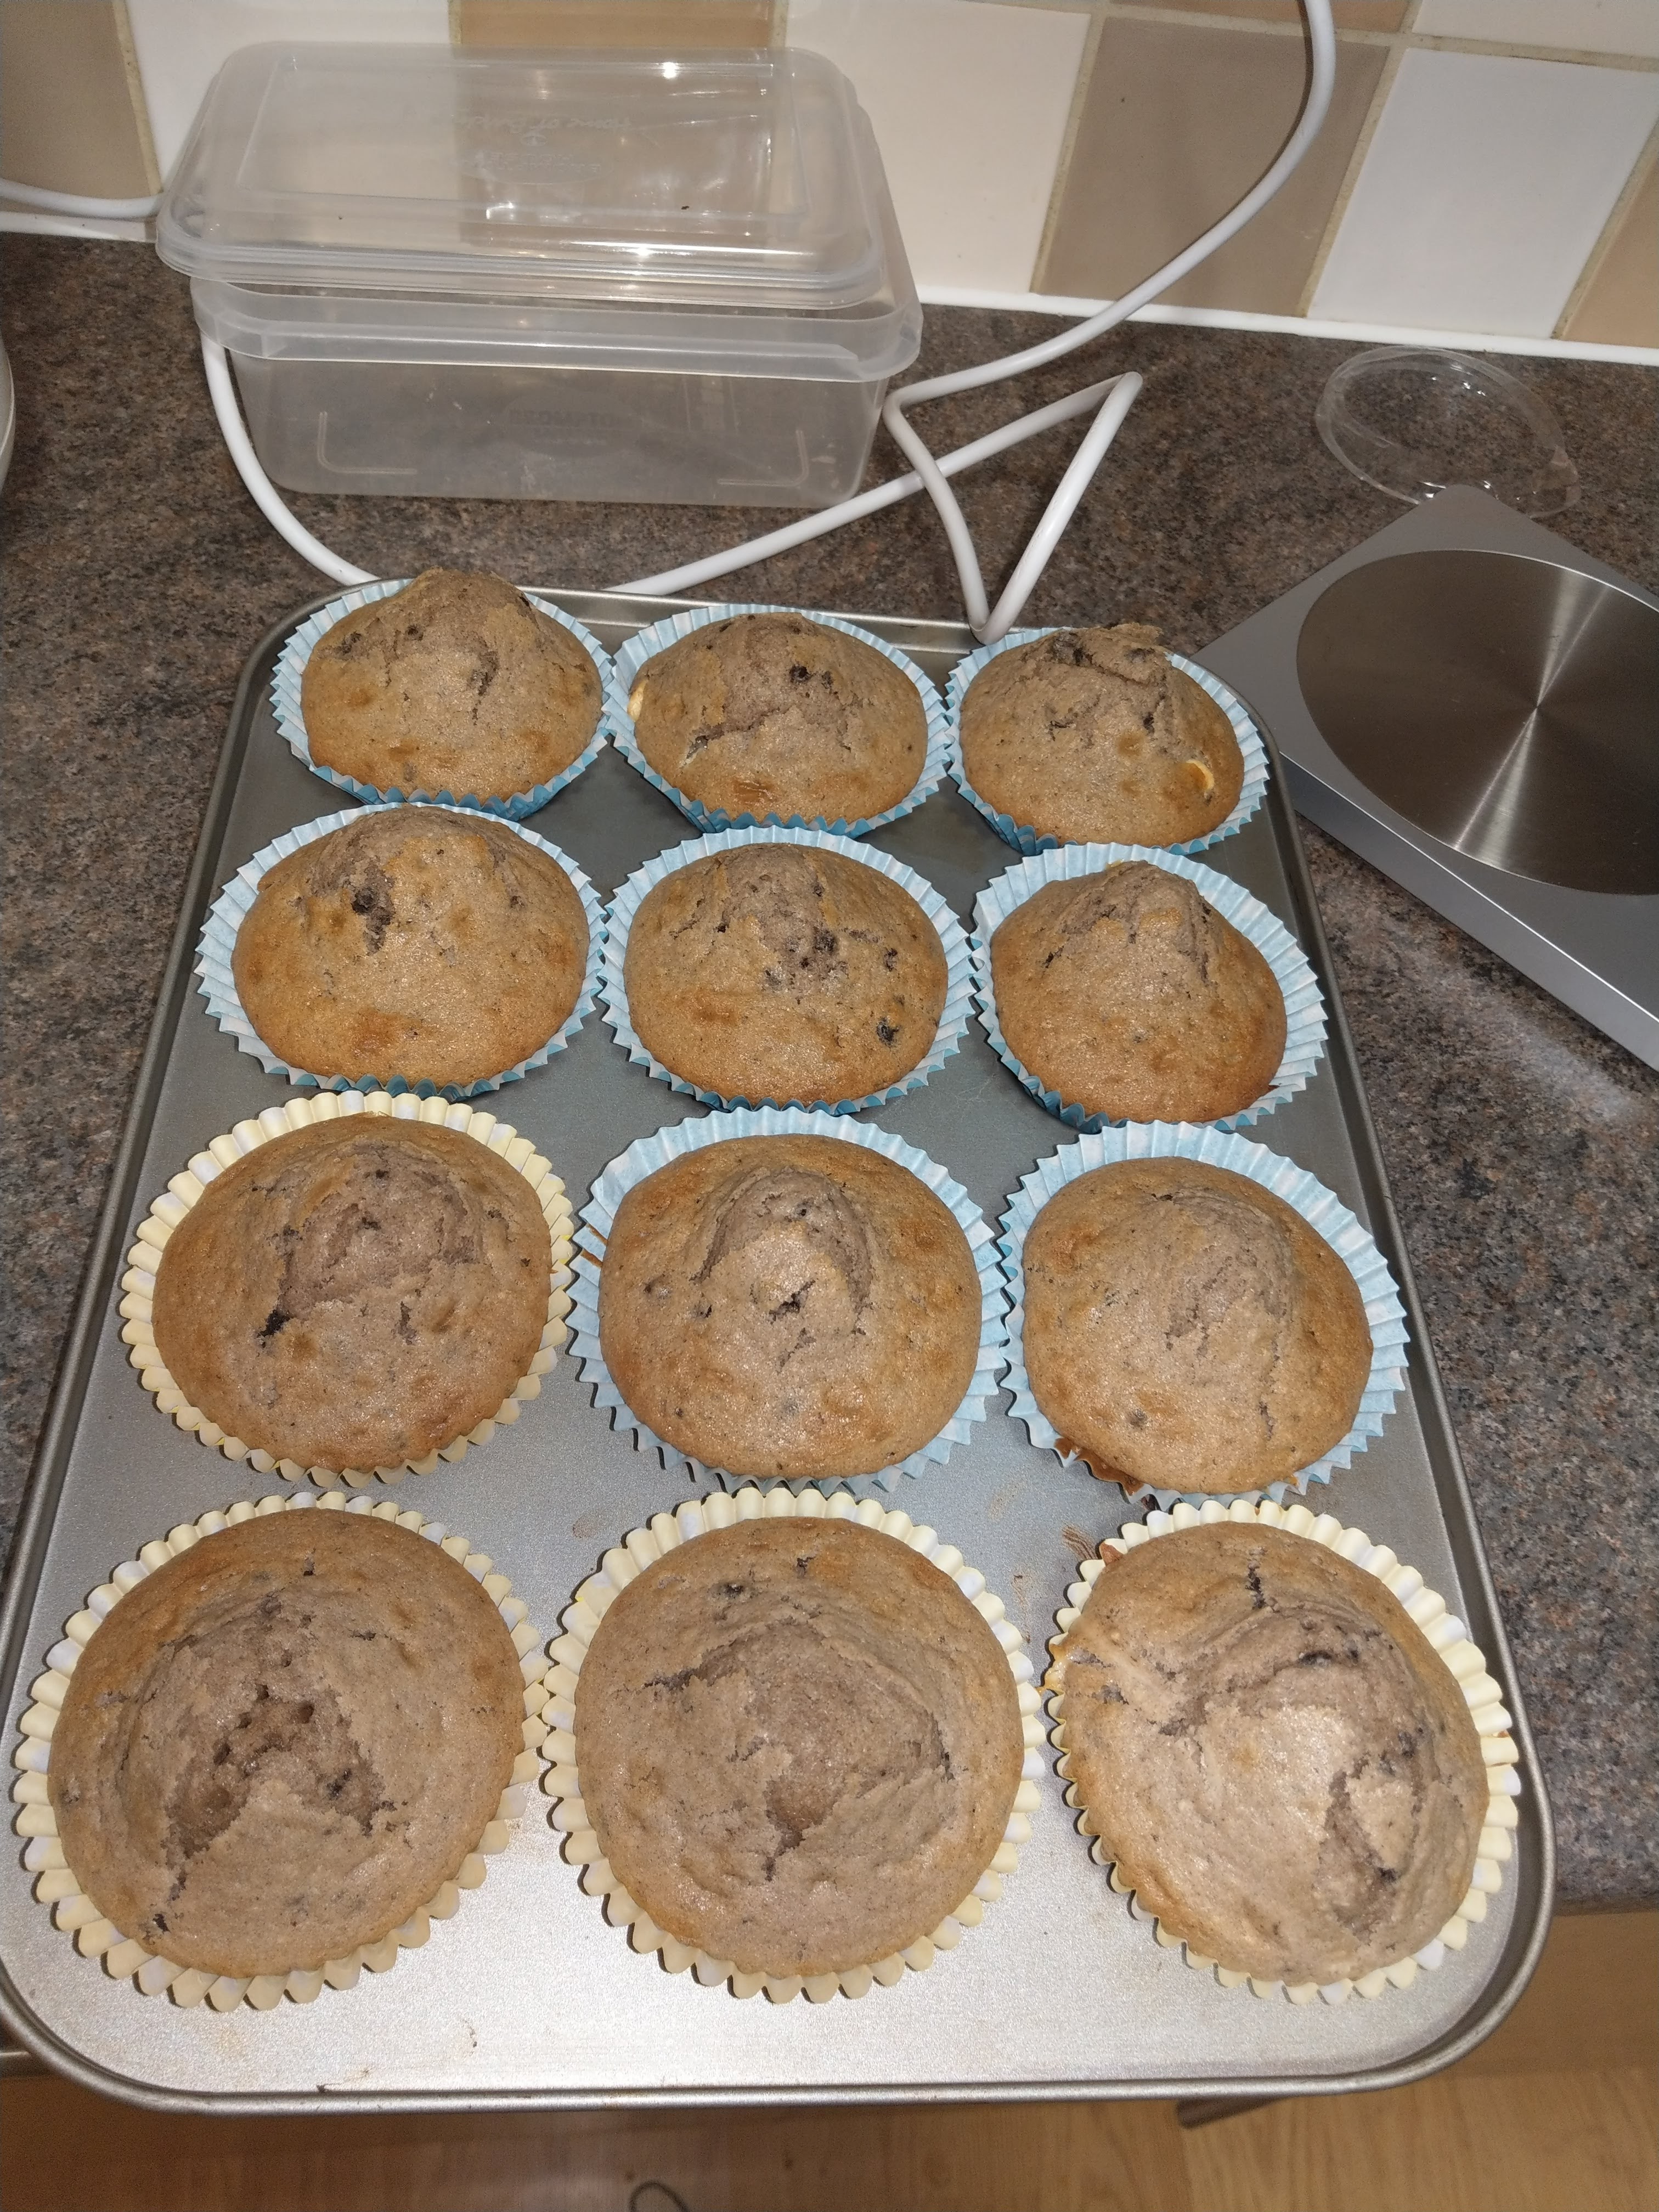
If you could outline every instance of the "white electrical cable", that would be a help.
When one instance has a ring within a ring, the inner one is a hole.
[[[670,595],[687,590],[737,568],[750,565],[896,503],[922,489],[922,477],[913,471],[862,494],[742,545],[616,589],[637,595]],[[1126,406],[1142,388],[1142,378],[1131,373],[1086,388],[1048,405],[939,459],[939,470],[946,477],[1091,409],[1116,386],[1128,386]]]
[[[82,218],[0,208],[0,234],[19,234],[82,239],[106,242],[144,242],[151,234],[144,221],[139,219]]]
[[[607,587],[619,592],[648,596],[676,592],[788,550],[925,489],[941,518],[956,563],[970,625],[983,643],[997,642],[1015,623],[1142,386],[1138,374],[1115,376],[1022,418],[944,457],[935,457],[905,417],[908,410],[931,399],[1008,380],[1063,357],[1114,329],[1223,246],[1278,192],[1301,161],[1323,124],[1334,86],[1336,52],[1330,0],[1303,0],[1312,57],[1308,92],[1298,123],[1273,164],[1231,210],[1158,270],[1104,309],[1049,340],[996,361],[909,385],[888,396],[882,421],[914,466],[908,475],[707,559]],[[970,465],[1087,410],[1099,399],[1099,410],[1035,529],[994,610],[990,608],[972,535],[946,479]],[[241,421],[223,348],[204,337],[203,349],[216,415],[243,481],[274,528],[312,564],[343,584],[370,580],[369,574],[340,560],[302,526],[283,502],[258,460]]]
[[[257,458],[239,410],[224,348],[204,336],[202,347],[209,389],[216,417],[229,453],[250,494],[276,531],[307,562],[343,585],[352,586],[374,580],[373,572],[358,568],[336,556],[301,525],[283,503]]]
[[[983,643],[997,642],[1017,619],[1051,550],[1076,509],[1127,410],[1113,395],[1057,488],[994,613],[989,610],[975,549],[957,502],[921,437],[904,418],[908,410],[929,399],[1013,377],[1064,356],[1110,331],[1218,249],[1272,198],[1296,168],[1323,124],[1334,84],[1335,50],[1330,0],[1303,0],[1312,51],[1308,94],[1297,127],[1269,170],[1231,211],[1160,270],[1098,313],[1055,337],[995,362],[913,384],[888,397],[882,420],[921,477],[945,526],[957,566],[969,624]]]
[[[96,220],[142,220],[156,215],[161,204],[161,194],[135,198],[107,198],[68,194],[0,179],[0,199],[48,213]]]

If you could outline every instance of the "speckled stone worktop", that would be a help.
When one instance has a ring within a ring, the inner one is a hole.
[[[0,1474],[0,1543],[9,1542],[120,1131],[240,668],[255,641],[319,580],[266,526],[235,477],[210,412],[185,284],[142,247],[7,238],[0,313],[18,389],[17,450],[3,501],[6,749],[4,1149],[10,1301],[3,1377],[7,1459]],[[1610,1906],[1659,1893],[1659,1078],[1311,826],[1305,829],[1314,877],[1554,1805],[1565,1900]],[[1397,506],[1341,472],[1312,432],[1316,397],[1345,348],[1299,338],[1138,325],[1025,382],[1019,404],[1032,406],[1123,366],[1143,371],[1146,390],[1028,611],[1032,623],[1147,618],[1178,648],[1198,648],[1397,516]],[[439,561],[485,566],[555,586],[597,587],[775,526],[775,513],[307,498],[295,505],[322,539],[367,569],[398,575]],[[1641,368],[1529,362],[1522,370],[1557,409],[1584,482],[1583,501],[1550,526],[1649,586],[1659,586],[1654,473],[1659,375]],[[737,579],[734,593],[811,606],[951,617],[960,613],[954,576],[932,510],[915,501]],[[995,590],[1071,449],[1064,431],[957,480]],[[922,374],[993,356],[1054,330],[1038,318],[930,310]],[[1005,390],[949,401],[927,418],[936,447],[963,443],[1015,411]]]

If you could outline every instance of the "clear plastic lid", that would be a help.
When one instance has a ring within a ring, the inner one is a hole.
[[[590,345],[607,325],[642,337],[654,321],[666,340],[690,318],[743,347],[742,320],[833,322],[847,374],[886,375],[915,356],[921,318],[872,134],[847,79],[823,58],[798,50],[693,53],[678,60],[627,52],[495,52],[423,46],[280,44],[248,47],[231,55],[208,94],[159,215],[157,251],[208,296],[255,325],[266,314],[294,340],[309,327],[301,299],[337,295],[328,314],[311,318],[324,353],[349,343],[352,329],[421,333],[420,301],[441,302],[449,330],[519,330],[528,344],[556,349],[562,328]]]
[[[1342,464],[1364,480],[1399,499],[1419,503],[1455,484],[1482,489],[1523,514],[1539,518],[1559,512],[1579,498],[1578,472],[1567,453],[1559,422],[1539,393],[1494,362],[1447,349],[1401,345],[1369,349],[1341,362],[1328,381],[1316,409],[1316,424],[1324,444]]]

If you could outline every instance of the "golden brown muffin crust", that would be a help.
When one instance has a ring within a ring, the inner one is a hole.
[[[1042,1209],[1025,1238],[1024,1352],[1033,1394],[1046,1417],[1101,1478],[1184,1492],[1243,1492],[1288,1478],[1334,1447],[1353,1425],[1369,1374],[1373,1346],[1358,1286],[1343,1260],[1291,1206],[1247,1178],[1197,1161],[1177,1158],[1116,1163],[1071,1181]]]
[[[1144,1904],[1196,1951],[1232,1969],[1293,1985],[1353,1979],[1411,1954],[1434,1938],[1468,1893],[1489,1794],[1478,1735],[1456,1682],[1401,1605],[1375,1577],[1309,1540],[1270,1528],[1224,1522],[1160,1537],[1109,1562],[1057,1656],[1069,1771],[1104,1846]]]
[[[429,1125],[358,1114],[278,1136],[218,1176],[173,1232],[158,1266],[152,1316],[157,1351],[185,1395],[221,1428],[276,1457],[337,1471],[392,1467],[425,1456],[491,1416],[529,1368],[547,1318],[552,1243],[535,1194],[523,1177],[468,1135]]]
[[[599,716],[603,687],[592,659],[572,632],[531,605],[516,588],[500,576],[434,568],[420,574],[404,590],[350,612],[315,642],[302,675],[300,701],[313,760],[383,791],[503,799],[530,791],[570,767],[592,738]]]
[[[1009,1048],[1044,1087],[1058,1091],[1062,1101],[1115,1120],[1206,1121],[1242,1111],[1270,1089],[1284,1053],[1288,1027],[1283,995],[1268,962],[1252,943],[1206,902],[1191,880],[1146,861],[1125,861],[1085,877],[1047,884],[1012,913],[992,936],[991,965],[998,1018]]]
[[[898,1462],[939,1432],[953,1417],[975,1374],[981,1328],[981,1287],[968,1239],[944,1203],[907,1169],[852,1141],[796,1134],[731,1139],[679,1157],[634,1186],[618,1207],[601,1267],[599,1299],[601,1353],[629,1409],[672,1448],[738,1474],[798,1477],[866,1475]]]
[[[574,1703],[577,1759],[584,1804],[605,1855],[630,1895],[669,1933],[747,1972],[811,1976],[878,1962],[932,1931],[973,1889],[1000,1844],[1018,1784],[1024,1748],[1017,1693],[1006,1657],[983,1620],[939,1568],[892,1539],[855,1524],[788,1519],[742,1523],[689,1540],[644,1571],[610,1607],[582,1662]]]
[[[629,702],[640,750],[665,781],[708,809],[830,823],[869,817],[899,804],[921,776],[927,742],[926,710],[915,687],[898,666],[860,639],[793,612],[744,615],[698,628],[644,664]]]
[[[424,807],[367,811],[268,869],[235,939],[231,967],[244,1008],[261,1041],[293,1066],[314,1074],[465,1085],[501,1073],[545,1045],[574,1009],[585,973],[590,933],[579,893],[557,862],[499,822]]]
[[[120,1931],[187,1966],[238,1978],[319,1967],[399,1927],[453,1876],[493,1816],[522,1742],[522,1675],[512,1638],[489,1598],[462,1567],[412,1532],[366,1517],[314,1510],[257,1517],[205,1539],[137,1586],[97,1630],[73,1673],[52,1744],[48,1784],[65,1855],[84,1891]]]
[[[763,844],[707,855],[667,875],[642,900],[630,927],[624,966],[629,1016],[641,1040],[659,1061],[684,1079],[726,1097],[809,1105],[866,1096],[902,1080],[931,1050],[946,996],[947,963],[939,933],[909,892],[867,865],[808,846]]]
[[[1170,663],[1156,629],[1139,623],[1061,630],[999,654],[985,665],[967,691],[960,714],[963,768],[979,796],[1020,824],[1065,841],[1173,845],[1203,836],[1220,825],[1237,803],[1243,781],[1243,759],[1226,714],[1202,687]]]

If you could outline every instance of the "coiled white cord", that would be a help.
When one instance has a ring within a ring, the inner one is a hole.
[[[143,220],[158,213],[161,195],[132,198],[104,198],[68,194],[0,179],[0,200],[14,202],[19,206],[48,213],[94,220]]]
[[[909,411],[927,401],[1015,377],[1071,354],[1116,327],[1224,245],[1273,197],[1295,170],[1323,124],[1334,86],[1336,52],[1330,0],[1303,0],[1312,56],[1308,91],[1298,124],[1273,165],[1234,208],[1166,264],[1109,306],[1054,337],[1007,357],[908,386],[888,396],[882,420],[913,466],[907,475],[714,556],[608,587],[639,596],[678,593],[795,547],[925,489],[941,518],[957,568],[969,624],[983,643],[996,642],[1013,626],[1142,386],[1139,374],[1121,374],[1042,408],[942,457],[934,455],[907,418]],[[1097,406],[1098,410],[994,608],[990,607],[973,538],[948,479],[977,462]],[[228,448],[250,494],[278,532],[312,565],[345,586],[372,580],[372,574],[345,562],[303,527],[283,502],[258,460],[242,420],[223,347],[205,336],[202,343],[210,392]]]

